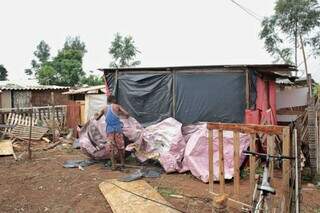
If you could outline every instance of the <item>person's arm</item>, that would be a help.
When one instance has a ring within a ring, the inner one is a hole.
[[[123,108],[123,107],[119,105],[119,110],[121,114],[127,118],[129,118],[129,113],[124,109]]]
[[[96,120],[98,120],[105,114],[106,110],[106,108],[103,108],[98,114],[96,118]]]

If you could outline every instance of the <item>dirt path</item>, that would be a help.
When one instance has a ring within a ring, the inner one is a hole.
[[[47,152],[38,152],[34,154],[32,161],[25,160],[17,162],[11,157],[0,157],[0,212],[64,212],[68,213],[95,212],[112,212],[108,204],[99,190],[98,184],[107,179],[116,178],[124,175],[123,173],[110,171],[101,164],[97,164],[87,167],[82,171],[78,169],[67,169],[62,167],[64,161],[74,159],[85,159],[86,157],[76,150],[69,152],[58,150],[54,150]],[[169,175],[163,175],[159,178],[145,180],[154,187],[170,202],[178,208],[186,212],[211,212],[211,201],[207,197],[207,193],[208,185],[201,182],[189,174],[173,174]],[[320,190],[303,190],[304,200],[306,205],[304,205],[305,212],[315,212],[320,209]],[[244,181],[241,186],[242,191],[247,191]],[[172,197],[172,194],[176,195],[183,194],[183,198]]]

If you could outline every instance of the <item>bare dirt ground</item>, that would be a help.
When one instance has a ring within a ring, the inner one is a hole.
[[[123,172],[115,171],[111,171],[102,164],[97,164],[86,167],[84,171],[80,170],[76,168],[70,169],[63,168],[63,164],[66,160],[85,159],[87,158],[78,150],[57,148],[49,151],[43,151],[33,152],[33,160],[25,160],[15,161],[12,156],[0,158],[0,212],[64,212],[68,213],[97,212],[112,212],[110,207],[97,186],[106,179],[118,178],[126,174]],[[188,173],[186,174],[163,174],[160,178],[144,179],[156,189],[171,203],[176,207],[185,212],[211,212],[211,202],[208,192],[208,184],[203,183]],[[303,212],[320,212],[320,190],[313,187],[304,186],[303,195]],[[249,197],[248,192],[248,181],[241,181],[241,200],[248,201]],[[183,197],[172,197],[172,194],[179,195],[183,195]],[[233,183],[228,183],[226,188],[231,188]],[[234,213],[239,211],[232,209]]]

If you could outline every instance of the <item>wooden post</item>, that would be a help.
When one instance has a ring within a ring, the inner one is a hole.
[[[234,193],[238,196],[240,193],[240,143],[239,132],[233,132],[234,152]]]
[[[54,144],[55,140],[55,103],[54,96],[54,92],[51,92],[51,98],[52,110],[52,114],[51,112],[52,116],[51,115],[52,123],[52,132],[53,136],[52,141]]]
[[[28,157],[30,161],[32,157],[31,148],[31,143],[32,129],[32,122],[30,122],[29,136],[28,149]],[[29,111],[30,117],[32,120],[32,113],[33,115],[32,109]]]
[[[174,71],[172,71],[172,107],[173,113],[172,111],[173,117],[174,118],[176,118],[176,72]]]
[[[250,160],[249,158],[250,164],[250,197],[253,194],[255,186],[256,163],[256,157],[254,155],[250,155]],[[250,134],[250,151],[255,152],[256,150],[255,141],[256,143],[256,136],[253,132],[252,134]]]
[[[282,184],[283,188],[282,193],[283,193],[281,197],[282,197],[282,202],[284,202],[283,209],[282,213],[283,212],[290,212],[290,198],[289,194],[290,190],[289,188],[290,176],[290,160],[286,159],[283,159],[282,170]],[[283,130],[283,135],[282,133],[283,139],[282,147],[283,153],[281,153],[285,156],[290,156],[290,131],[289,127],[285,127]]]
[[[273,135],[268,135],[267,138],[267,153],[271,155],[274,155],[275,153],[275,136]],[[269,172],[270,182],[272,185],[273,180],[274,168],[274,160],[272,159],[270,159],[269,168]]]
[[[224,159],[223,142],[223,130],[218,130],[219,146],[219,174],[220,190],[220,194],[224,194],[225,187],[224,174]]]
[[[247,70],[249,69],[245,70],[245,91],[246,105],[246,109],[249,109],[250,107],[250,93],[249,78],[249,70]]]
[[[213,192],[213,187],[214,175],[213,171],[214,173],[213,166],[213,137],[212,130],[210,129],[208,129],[208,144],[209,142],[208,150],[209,156],[208,154],[209,158],[209,192]]]

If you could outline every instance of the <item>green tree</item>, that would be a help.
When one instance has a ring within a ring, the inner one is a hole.
[[[8,74],[8,72],[4,66],[5,65],[0,64],[0,80],[2,81],[7,80]]]
[[[277,0],[274,9],[274,15],[264,18],[262,22],[262,29],[260,33],[260,38],[264,40],[265,47],[268,53],[275,57],[277,62],[281,60],[287,63],[293,64],[293,55],[295,55],[295,65],[297,61],[297,46],[299,35],[303,38],[303,43],[315,56],[320,55],[320,12],[317,0]]]
[[[42,40],[37,46],[35,52],[34,50],[34,55],[36,58],[31,61],[31,68],[27,69],[25,69],[25,73],[28,75],[33,75],[33,74],[37,75],[38,70],[39,71],[43,64],[44,64],[49,60],[50,54],[50,48],[48,44],[44,41]]]
[[[83,77],[80,82],[82,85],[95,86],[99,85],[103,85],[104,83],[103,78],[100,76],[95,75],[91,74],[90,75]]]
[[[118,33],[117,33],[114,38],[115,39],[111,42],[111,46],[109,49],[109,54],[111,54],[114,60],[110,63],[110,67],[129,67],[136,66],[140,64],[140,61],[136,60],[135,59],[138,53],[140,53],[138,49],[136,48],[135,43],[132,37],[130,36],[126,36],[124,37]]]
[[[34,55],[38,58],[41,63],[43,63],[47,62],[50,56],[50,48],[48,44],[44,41],[42,40],[37,47],[37,49],[34,53]]]
[[[45,45],[38,45],[35,54],[38,60],[32,60],[32,67],[30,70],[30,72],[35,74],[36,79],[38,80],[40,84],[47,85],[74,86],[79,84],[81,79],[85,74],[82,68],[83,57],[86,52],[85,43],[81,41],[79,37],[67,37],[67,38],[62,49],[58,51],[58,54],[50,60],[49,59],[50,54],[44,54],[51,48],[45,48]]]

